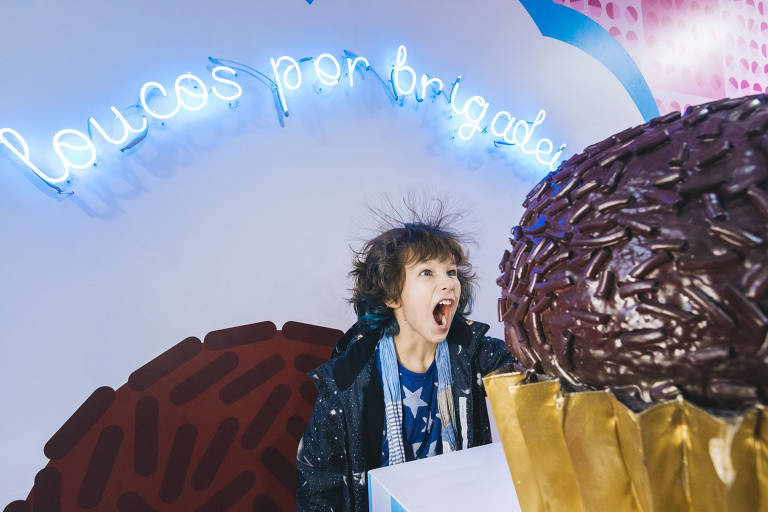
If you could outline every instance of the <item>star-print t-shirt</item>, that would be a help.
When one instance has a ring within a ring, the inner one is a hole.
[[[404,446],[405,456],[407,461],[429,457],[435,455],[442,454],[441,423],[439,416],[438,403],[438,381],[436,364],[434,360],[427,371],[423,373],[412,372],[398,362],[401,388],[401,398],[403,406],[403,416]],[[387,465],[389,456],[386,429],[385,425],[382,440],[382,449],[381,466]],[[381,367],[377,351],[377,364]]]

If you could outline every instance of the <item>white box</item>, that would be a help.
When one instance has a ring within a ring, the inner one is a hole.
[[[438,512],[501,510],[512,512],[521,512],[501,442],[482,446],[409,462],[393,466],[368,471],[369,512]]]

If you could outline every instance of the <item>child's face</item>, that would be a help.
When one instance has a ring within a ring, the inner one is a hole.
[[[461,293],[461,285],[458,278],[457,267],[452,261],[432,259],[409,264],[404,268],[405,279],[400,298],[397,303],[387,303],[393,309],[400,328],[399,336],[418,343],[424,342],[438,344],[445,339],[456,311]]]

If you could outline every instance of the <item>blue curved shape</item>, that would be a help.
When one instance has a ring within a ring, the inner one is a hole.
[[[559,40],[581,49],[599,61],[614,74],[630,95],[645,121],[649,121],[660,114],[658,108],[646,80],[629,54],[602,26],[583,14],[570,8],[555,3],[551,0],[519,0],[534,21],[543,36]]]

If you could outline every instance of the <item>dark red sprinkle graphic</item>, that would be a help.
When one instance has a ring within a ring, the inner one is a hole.
[[[232,404],[243,398],[283,370],[285,366],[283,358],[280,355],[275,354],[259,363],[249,370],[235,378],[221,389],[220,394],[220,398],[223,403]]]
[[[310,406],[314,406],[315,401],[317,396],[317,388],[313,383],[308,381],[301,384],[300,389],[300,394],[306,403],[310,405]]]
[[[91,457],[85,476],[82,481],[77,498],[78,505],[86,509],[96,507],[100,502],[114,466],[124,436],[121,428],[115,424],[102,430]]]
[[[202,344],[199,339],[190,336],[156,358],[132,373],[129,378],[128,382],[131,388],[138,391],[143,391],[199,354],[202,349]]]
[[[95,390],[90,396],[51,438],[45,445],[44,452],[48,458],[54,460],[65,456],[100,418],[114,402],[115,392],[112,388],[104,386]]]
[[[308,425],[305,420],[298,416],[295,415],[288,419],[286,425],[286,429],[294,438],[298,442],[301,438],[306,430]]]
[[[32,489],[33,504],[32,508],[33,512],[59,512],[62,481],[62,476],[59,470],[52,467],[48,467],[38,472],[35,478],[33,490]]]
[[[286,512],[278,505],[272,500],[268,494],[259,494],[254,500],[252,504],[252,512]]]
[[[31,506],[25,501],[21,500],[17,500],[10,503],[4,508],[3,512],[31,512]]]
[[[286,385],[279,385],[273,391],[267,399],[265,403],[254,417],[250,424],[246,427],[241,440],[242,446],[246,449],[251,450],[257,448],[269,428],[274,422],[279,414],[283,409],[290,398],[291,392],[290,388]]]
[[[217,492],[207,501],[203,505],[196,509],[197,512],[224,512],[234,505],[253,487],[256,482],[256,478],[254,474],[248,471],[245,471],[241,473],[230,482]]]
[[[180,496],[184,487],[192,453],[197,435],[197,430],[195,426],[190,424],[184,424],[177,430],[171,447],[160,490],[160,498],[167,503],[171,503],[177,500]]]
[[[274,323],[267,321],[209,332],[204,339],[204,344],[207,349],[212,350],[221,350],[228,349],[239,346],[268,340],[274,337],[277,329]]]
[[[238,358],[236,354],[232,352],[226,352],[182,382],[172,389],[170,393],[170,401],[176,405],[182,405],[192,400],[224,378],[228,374],[238,365]]]
[[[159,406],[158,401],[153,397],[145,396],[138,401],[135,408],[134,422],[134,469],[136,473],[141,476],[149,476],[154,472],[157,466],[158,458]]]
[[[204,453],[191,479],[191,486],[197,490],[204,490],[210,486],[229,451],[239,430],[239,421],[235,418],[226,418],[220,424]]]
[[[263,463],[272,473],[277,479],[289,492],[294,493],[296,489],[297,477],[296,467],[293,462],[289,461],[283,454],[273,447],[268,447],[262,454],[261,459]]]
[[[291,321],[284,323],[282,330],[283,334],[287,338],[330,347],[333,347],[343,334],[343,332],[339,330],[314,325]]]
[[[152,507],[139,495],[133,492],[126,492],[119,497],[117,503],[117,508],[119,512],[156,512],[156,510]]]

